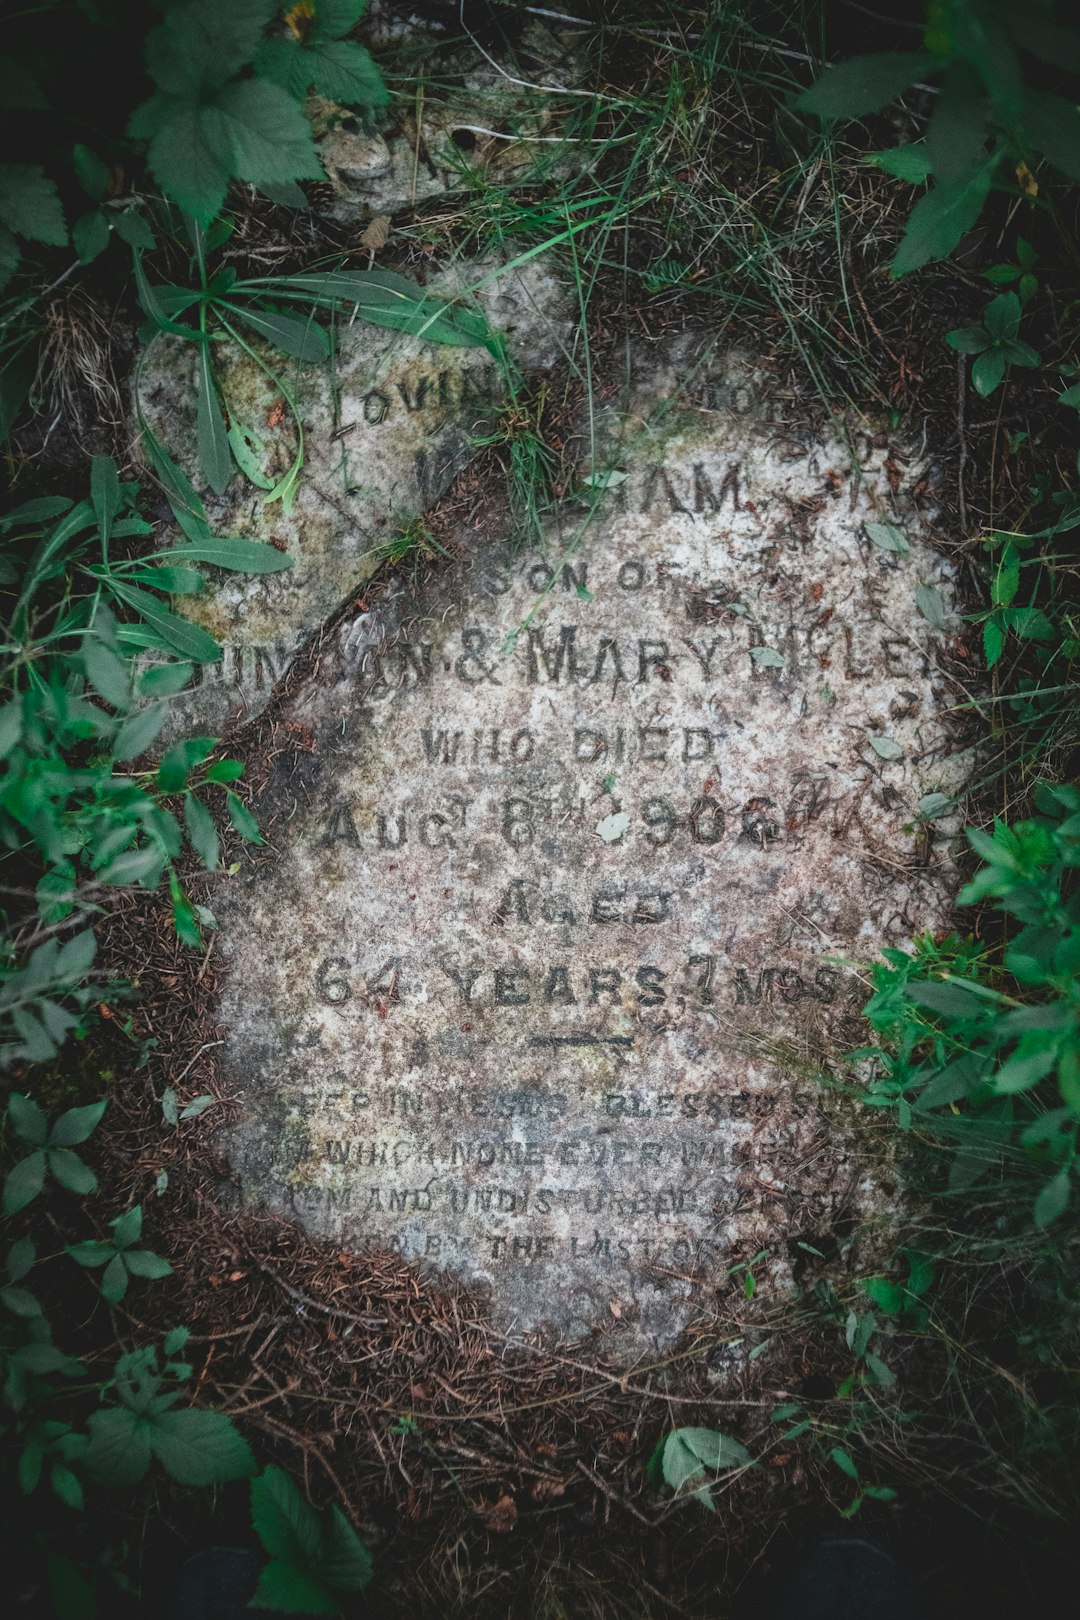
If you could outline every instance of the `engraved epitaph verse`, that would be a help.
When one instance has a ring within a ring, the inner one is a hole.
[[[228,1146],[245,1191],[348,1247],[381,1244],[489,1287],[495,1316],[510,1328],[574,1335],[615,1320],[630,1347],[669,1342],[732,1264],[766,1247],[781,1271],[787,1237],[872,1208],[878,1195],[811,1075],[815,1056],[866,997],[843,965],[940,919],[953,877],[947,837],[910,835],[918,796],[943,782],[952,750],[935,683],[935,631],[912,611],[916,583],[932,580],[949,600],[948,568],[921,537],[908,497],[923,469],[867,442],[861,466],[837,443],[793,450],[757,403],[741,414],[717,411],[628,456],[594,517],[567,509],[545,555],[482,547],[414,602],[398,598],[343,632],[338,681],[302,692],[294,712],[314,729],[322,762],[314,791],[299,800],[274,869],[236,884],[224,910],[230,1069],[243,1109]],[[901,511],[912,550],[900,555],[873,547],[862,524]]]

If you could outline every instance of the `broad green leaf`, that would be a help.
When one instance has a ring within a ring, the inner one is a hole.
[[[1033,91],[1025,99],[1021,122],[1024,135],[1045,155],[1054,166],[1074,181],[1080,181],[1080,109],[1074,101],[1046,91]]]
[[[131,1275],[150,1280],[159,1280],[172,1274],[172,1266],[166,1258],[148,1250],[125,1249],[123,1256],[124,1266]]]
[[[944,601],[938,589],[932,585],[921,583],[917,586],[915,596],[917,609],[925,620],[935,629],[944,630],[946,617]]]
[[[340,1609],[330,1592],[312,1575],[287,1562],[272,1558],[262,1570],[251,1604],[261,1610],[289,1614],[322,1615],[339,1616]]]
[[[86,1196],[95,1191],[98,1185],[96,1175],[76,1153],[67,1148],[49,1149],[47,1156],[49,1168],[59,1184],[67,1190],[79,1196]]]
[[[233,462],[212,368],[208,344],[199,345],[197,353],[197,441],[199,460],[207,481],[218,495],[224,494],[233,471]]]
[[[273,481],[264,475],[260,454],[265,448],[263,440],[250,428],[244,425],[233,414],[228,430],[229,443],[234,458],[242,473],[259,488],[269,491],[273,486]]]
[[[46,1167],[46,1154],[40,1150],[20,1160],[5,1178],[3,1193],[3,1212],[7,1217],[16,1214],[25,1207],[41,1192],[44,1182]]]
[[[935,177],[942,183],[954,181],[983,160],[988,131],[989,107],[984,89],[977,76],[967,63],[957,61],[945,74],[927,126],[926,145]]]
[[[36,1260],[36,1248],[32,1239],[26,1236],[16,1240],[10,1247],[5,1265],[6,1274],[12,1283],[20,1282],[31,1270]]]
[[[81,264],[88,264],[97,258],[108,248],[110,237],[109,226],[101,209],[94,209],[83,214],[73,224],[71,234],[72,243]]]
[[[99,1124],[107,1106],[106,1100],[92,1104],[69,1109],[60,1115],[50,1131],[48,1140],[50,1147],[73,1147],[87,1140]]]
[[[317,1566],[320,1575],[331,1588],[346,1591],[361,1590],[369,1584],[374,1574],[373,1559],[369,1548],[346,1518],[340,1508],[335,1504],[330,1507],[324,1522],[323,1540]]]
[[[255,1472],[255,1461],[249,1446],[230,1418],[224,1413],[191,1408],[163,1412],[157,1415],[149,1428],[149,1441],[154,1454],[172,1478],[183,1485],[204,1487],[250,1476]]]
[[[980,354],[990,346],[991,338],[985,327],[980,324],[951,330],[946,335],[945,342],[958,353],[973,355]]]
[[[906,89],[934,66],[934,59],[926,53],[910,53],[890,51],[859,56],[827,69],[796,101],[796,107],[826,119],[853,119],[882,110],[899,97]]]
[[[114,231],[128,246],[141,251],[150,251],[155,248],[156,242],[153,232],[137,207],[111,211],[110,218]]]
[[[282,88],[257,79],[235,80],[225,86],[212,106],[202,108],[202,129],[205,137],[223,158],[229,174],[254,185],[326,178],[304,112]]]
[[[157,779],[159,790],[170,794],[182,791],[186,788],[189,774],[194,767],[204,762],[215,749],[219,740],[215,737],[193,737],[183,739],[170,747],[162,757],[158,768]]]
[[[995,155],[970,172],[948,182],[933,184],[927,193],[916,202],[908,219],[905,232],[890,268],[893,278],[908,274],[932,261],[947,257],[978,218],[989,191],[993,171],[997,160]]]
[[[42,1314],[42,1306],[33,1294],[28,1290],[13,1286],[0,1287],[0,1301],[8,1311],[19,1317],[29,1320]]]
[[[1071,1186],[1069,1168],[1065,1167],[1042,1188],[1035,1202],[1034,1211],[1034,1221],[1037,1226],[1044,1229],[1064,1213],[1069,1201]]]
[[[999,660],[1004,649],[1005,639],[1004,632],[999,623],[993,620],[989,620],[984,624],[983,633],[984,654],[987,668],[992,669]]]
[[[79,1264],[88,1267],[103,1266],[114,1258],[116,1253],[114,1245],[96,1240],[87,1240],[68,1246],[66,1253]]]
[[[881,758],[887,761],[894,761],[903,758],[903,747],[892,738],[872,735],[869,739],[870,745]]]
[[[1030,1089],[1052,1071],[1057,1061],[1057,1045],[1039,1045],[1033,1050],[1023,1042],[1017,1054],[1010,1058],[993,1074],[991,1083],[995,1092],[1000,1095],[1012,1094]]]
[[[64,246],[69,239],[58,194],[54,182],[46,177],[44,170],[39,164],[0,164],[0,220],[11,231],[26,238],[52,246]]]
[[[192,845],[207,871],[216,871],[219,863],[219,841],[217,832],[210,812],[193,793],[188,792],[184,800],[184,821]]]
[[[216,0],[190,0],[185,4],[158,7],[166,12],[164,20],[147,34],[145,49],[146,65],[152,79],[169,96],[203,99],[252,62],[266,26],[280,7],[269,0],[232,0],[224,7]]]
[[[876,1306],[890,1315],[897,1315],[903,1310],[905,1299],[904,1290],[897,1284],[880,1276],[861,1280],[860,1285],[867,1296]]]
[[[140,675],[138,683],[140,695],[147,696],[171,696],[183,690],[190,680],[194,672],[192,665],[182,662],[165,663],[146,670]]]
[[[46,1143],[48,1130],[47,1117],[37,1102],[17,1091],[13,1091],[8,1098],[7,1110],[8,1120],[18,1137],[34,1146],[42,1146]]]
[[[150,888],[155,887],[160,878],[163,867],[163,857],[155,847],[145,847],[141,849],[126,851],[107,863],[96,875],[98,881],[113,885],[132,885],[137,884]]]
[[[876,548],[903,556],[910,552],[910,545],[903,530],[898,525],[887,522],[868,522],[863,525],[867,535]]]
[[[269,1556],[303,1567],[315,1563],[319,1555],[321,1540],[319,1517],[294,1479],[283,1469],[270,1465],[251,1483],[251,1507],[252,1525]]]
[[[864,161],[899,179],[915,185],[929,180],[931,173],[930,156],[924,143],[915,143],[870,154]]]
[[[998,387],[1004,376],[1007,363],[1006,358],[1001,349],[991,348],[978,355],[972,363],[971,377],[973,385],[980,396],[986,397]]]
[[[148,1424],[136,1413],[125,1407],[113,1407],[91,1413],[87,1423],[89,1442],[84,1458],[84,1465],[93,1478],[101,1484],[115,1488],[125,1488],[137,1484],[146,1474],[150,1466],[151,1452]]]
[[[905,989],[906,996],[917,1004],[928,1008],[940,1016],[967,1019],[982,1016],[985,1005],[973,991],[959,984],[930,981],[910,984]]]
[[[225,784],[237,780],[243,775],[245,767],[242,762],[232,759],[224,759],[213,764],[206,772],[206,781],[218,784]]]
[[[193,103],[178,102],[163,110],[163,116],[150,141],[147,158],[150,171],[163,192],[201,225],[208,225],[221,210],[225,200],[230,176],[230,151],[228,137],[220,118],[211,118],[212,109]]]
[[[324,330],[312,321],[307,321],[250,306],[225,305],[235,316],[284,353],[305,363],[316,363],[328,359],[330,352],[330,341]]]
[[[128,1272],[121,1254],[115,1254],[106,1267],[101,1277],[100,1288],[103,1298],[110,1304],[117,1304],[126,1294],[129,1281]]]

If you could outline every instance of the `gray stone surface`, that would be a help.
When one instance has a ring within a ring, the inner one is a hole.
[[[737,1264],[766,1249],[762,1279],[784,1285],[797,1238],[843,1228],[869,1234],[890,1206],[889,1180],[830,1111],[812,1075],[817,1056],[859,1037],[847,1021],[866,994],[843,964],[942,921],[955,878],[947,827],[912,827],[919,796],[962,779],[935,659],[943,636],[915,611],[916,586],[932,584],[949,612],[950,570],[923,537],[927,465],[870,425],[822,442],[746,362],[733,355],[695,376],[681,351],[653,361],[646,385],[599,421],[611,471],[596,509],[567,502],[544,556],[483,543],[412,596],[402,586],[349,624],[286,716],[311,727],[316,751],[302,790],[286,798],[275,864],[221,886],[228,1069],[242,1108],[227,1145],[244,1192],[349,1248],[380,1244],[489,1288],[495,1318],[513,1333],[540,1329],[569,1339],[602,1328],[626,1356],[670,1342]],[[904,530],[900,553],[872,544],[864,525],[889,521]]]

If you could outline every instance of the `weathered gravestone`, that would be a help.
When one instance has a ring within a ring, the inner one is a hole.
[[[914,607],[920,583],[948,610],[949,570],[922,537],[918,509],[925,465],[861,431],[842,441],[799,436],[753,370],[732,357],[679,388],[689,368],[675,355],[666,374],[674,399],[661,427],[641,427],[639,400],[614,426],[628,435],[594,508],[568,505],[544,555],[482,543],[412,596],[403,588],[343,630],[337,655],[285,713],[314,733],[314,773],[281,808],[278,862],[234,883],[219,907],[227,962],[227,1066],[242,1108],[228,1145],[246,1200],[263,1201],[350,1249],[379,1244],[488,1287],[496,1319],[509,1329],[579,1335],[606,1323],[627,1353],[671,1341],[734,1264],[765,1250],[779,1280],[794,1240],[870,1224],[889,1196],[824,1103],[812,1071],[820,1053],[851,1043],[843,1022],[866,994],[841,964],[941,921],[953,871],[941,830],[911,827],[917,801],[958,772],[934,660],[942,636]]]

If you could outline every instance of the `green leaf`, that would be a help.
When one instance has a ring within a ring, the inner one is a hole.
[[[99,695],[116,709],[126,709],[130,696],[130,667],[97,637],[89,632],[83,642],[81,661],[87,680]]]
[[[269,1465],[251,1484],[251,1506],[252,1524],[265,1550],[271,1557],[301,1566],[314,1564],[318,1558],[321,1544],[321,1530],[318,1515],[294,1479],[284,1469]]]
[[[998,1095],[1006,1095],[1028,1090],[1046,1076],[1056,1066],[1057,1054],[1056,1045],[1036,1045],[1033,1050],[1026,1042],[1021,1042],[1017,1054],[1005,1061],[992,1077],[992,1087]]]
[[[369,1584],[375,1572],[370,1550],[337,1505],[333,1503],[326,1518],[322,1544],[317,1563],[319,1574],[330,1587],[345,1591],[361,1590]]]
[[[137,587],[125,585],[120,580],[112,579],[112,588],[118,597],[137,611],[142,620],[159,634],[165,644],[192,662],[206,663],[218,661],[223,654],[220,645],[201,627],[166,610],[157,599]]]
[[[915,597],[917,610],[935,630],[944,630],[946,617],[944,600],[936,587],[921,582],[916,589]]]
[[[989,619],[983,626],[983,640],[985,661],[988,669],[992,669],[999,660],[1004,649],[1005,639],[1005,634],[999,623]]]
[[[858,1480],[858,1469],[851,1455],[843,1448],[836,1446],[830,1449],[829,1455],[837,1467],[846,1475],[853,1480]]]
[[[100,1287],[102,1295],[109,1304],[117,1304],[124,1296],[128,1287],[128,1273],[121,1254],[116,1254],[106,1267],[101,1278]]]
[[[88,1420],[89,1442],[84,1458],[85,1469],[100,1483],[115,1488],[131,1487],[143,1479],[149,1468],[152,1456],[148,1424],[137,1414],[126,1407],[113,1407],[91,1413]]]
[[[12,1092],[9,1097],[7,1111],[9,1121],[17,1136],[34,1146],[44,1146],[47,1139],[47,1118],[40,1106],[32,1099],[19,1092]]]
[[[184,819],[190,841],[205,868],[210,871],[217,871],[220,851],[218,835],[210,812],[192,792],[185,794],[184,807]]]
[[[3,1214],[16,1215],[35,1199],[45,1183],[45,1154],[39,1151],[20,1159],[14,1170],[10,1170],[3,1186]]]
[[[294,560],[290,555],[262,542],[241,538],[221,538],[207,536],[201,540],[175,547],[156,555],[155,560],[187,561],[212,565],[238,572],[257,574],[275,573],[293,566]]]
[[[903,758],[903,747],[892,738],[877,736],[871,736],[869,739],[870,745],[881,758],[887,761],[894,761]]]
[[[112,458],[106,455],[94,455],[91,467],[91,501],[103,546],[107,546],[112,531],[112,527],[121,506],[121,495],[116,465]]]
[[[930,156],[924,143],[920,142],[881,151],[867,156],[866,162],[897,178],[912,184],[921,184],[928,180],[931,174]]]
[[[1049,160],[1054,166],[1074,181],[1080,181],[1080,111],[1075,102],[1049,92],[1029,92],[1025,100],[1021,121],[1024,134]]]
[[[153,98],[163,103],[162,117],[150,141],[147,158],[151,173],[163,192],[200,225],[207,226],[221,210],[225,200],[230,175],[228,165],[230,156],[227,138],[218,119],[207,124],[211,109],[184,102],[165,104],[163,98]]]
[[[882,1310],[891,1315],[899,1315],[904,1306],[904,1290],[898,1284],[881,1277],[861,1279],[860,1285],[867,1297]]]
[[[114,1243],[119,1247],[127,1247],[137,1242],[142,1235],[143,1213],[141,1204],[137,1204],[110,1222],[114,1232]]]
[[[137,758],[153,745],[164,724],[168,714],[167,703],[148,705],[135,711],[123,724],[113,744],[112,757],[119,762]],[[141,684],[145,684],[147,676],[143,676]],[[151,671],[146,674],[158,674],[158,671]]]
[[[142,251],[152,251],[157,244],[152,230],[137,207],[111,211],[110,217],[113,228],[117,235],[130,247]]]
[[[951,181],[933,184],[926,194],[917,201],[908,219],[904,235],[890,268],[893,278],[908,274],[932,261],[947,257],[978,218],[989,191],[993,169],[997,160],[994,155],[976,169]]]
[[[785,659],[779,652],[772,648],[765,646],[754,646],[749,649],[751,659],[756,668],[785,668]]]
[[[106,1264],[116,1256],[115,1245],[95,1240],[85,1240],[76,1244],[67,1245],[66,1253],[79,1264],[88,1267],[95,1267]]]
[[[52,246],[67,245],[68,234],[55,184],[45,176],[44,170],[40,165],[22,164],[0,164],[0,220],[11,231],[26,238]]]
[[[83,1490],[79,1480],[75,1473],[63,1463],[53,1463],[50,1472],[50,1483],[55,1493],[65,1505],[77,1511],[82,1511],[85,1505]]]
[[[893,102],[914,82],[934,67],[934,58],[925,53],[907,53],[890,51],[859,56],[826,70],[814,84],[797,98],[796,107],[826,119],[853,119],[882,110]]]
[[[10,1247],[5,1265],[6,1274],[12,1283],[20,1282],[31,1270],[36,1260],[36,1249],[32,1239],[24,1236],[13,1243]]]
[[[186,1326],[180,1326],[169,1331],[163,1341],[163,1350],[167,1356],[174,1356],[183,1350],[187,1344],[190,1337],[191,1329]]]
[[[233,473],[233,462],[210,359],[208,343],[199,346],[197,354],[197,440],[199,461],[206,479],[218,495],[223,495]]]
[[[1069,1168],[1061,1169],[1041,1190],[1034,1204],[1034,1223],[1043,1230],[1063,1214],[1068,1204],[1071,1190]]]
[[[28,1290],[9,1285],[0,1288],[0,1301],[12,1314],[25,1319],[31,1319],[42,1314],[42,1307],[34,1295]]]
[[[865,532],[873,544],[879,549],[902,556],[910,553],[910,545],[903,530],[897,525],[887,522],[866,522],[864,526]]]
[[[927,126],[926,145],[936,178],[943,183],[959,178],[983,159],[988,129],[989,108],[983,87],[975,73],[967,63],[958,61],[950,67],[943,80]]]
[[[284,353],[306,363],[320,362],[328,358],[330,353],[330,341],[323,329],[313,322],[247,306],[225,304],[227,308],[239,319]]]
[[[975,993],[960,984],[929,981],[909,984],[905,991],[907,997],[918,1005],[925,1006],[940,1016],[964,1019],[976,1018],[982,1015],[985,1005]]]
[[[58,1183],[66,1190],[81,1196],[85,1196],[95,1191],[98,1183],[94,1173],[77,1154],[66,1148],[48,1150],[48,1166]]]
[[[998,348],[991,348],[981,354],[973,361],[971,375],[973,385],[980,396],[986,397],[996,389],[1003,379],[1007,363],[1004,353]]]
[[[71,234],[71,239],[80,263],[88,264],[100,256],[108,248],[110,237],[109,225],[101,209],[94,209],[83,214],[73,223]]]
[[[990,346],[992,340],[986,328],[981,324],[951,330],[946,335],[946,343],[957,352],[971,355],[980,354]]]
[[[358,271],[340,270],[264,278],[238,283],[236,289],[254,292],[263,287],[279,298],[297,299],[331,308],[347,307],[360,318],[376,325],[417,335],[433,342],[462,347],[486,347],[494,354],[500,353],[500,342],[480,313],[427,292],[416,283],[396,273],[382,270]]]
[[[181,662],[174,662],[156,666],[146,670],[140,675],[138,683],[140,695],[149,696],[171,696],[183,690],[192,677],[193,667],[189,664]]]
[[[171,896],[174,928],[181,943],[193,949],[201,948],[203,939],[195,909],[178,884],[173,887]]]
[[[983,316],[983,323],[988,333],[995,339],[1013,338],[1019,328],[1022,312],[1018,296],[1012,292],[1007,292],[996,297],[987,304]]]
[[[222,784],[229,783],[238,779],[243,775],[245,767],[242,762],[234,759],[225,759],[215,763],[206,771],[206,779],[208,783]]]
[[[126,1249],[123,1255],[123,1262],[126,1269],[131,1275],[150,1280],[159,1280],[172,1274],[173,1267],[166,1258],[148,1250]]]
[[[268,1562],[261,1574],[250,1606],[265,1610],[295,1615],[300,1614],[337,1616],[340,1612],[339,1607],[327,1589],[313,1576],[291,1564],[276,1559]]]
[[[230,821],[236,832],[247,841],[256,844],[263,844],[263,839],[256,820],[243,802],[235,793],[229,792],[227,796],[227,808]]]
[[[158,768],[157,781],[159,789],[164,793],[172,794],[182,791],[186,788],[189,775],[192,769],[206,760],[216,747],[219,739],[215,737],[195,737],[183,739],[171,746],[162,757]]]
[[[165,1411],[156,1415],[149,1431],[149,1440],[154,1454],[172,1478],[182,1485],[205,1487],[251,1476],[255,1471],[255,1461],[247,1442],[225,1413],[192,1409]]]
[[[326,177],[315,148],[310,127],[303,111],[281,87],[255,79],[234,81],[224,87],[213,106],[202,109],[204,128],[220,153],[223,149],[230,174],[253,185]]]

